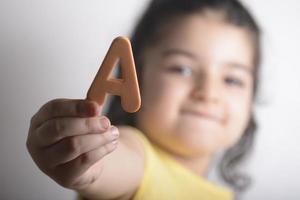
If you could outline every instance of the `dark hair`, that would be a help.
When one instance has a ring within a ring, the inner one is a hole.
[[[131,38],[133,53],[135,58],[137,74],[138,75],[139,83],[141,84],[143,64],[142,55],[144,49],[157,42],[161,39],[159,30],[171,21],[177,18],[197,13],[202,13],[206,10],[220,12],[224,17],[224,21],[239,27],[247,29],[251,34],[255,48],[255,56],[254,60],[255,68],[253,75],[254,79],[253,96],[253,100],[255,99],[258,80],[258,71],[260,60],[260,31],[258,26],[252,16],[242,4],[236,0],[152,0],[136,27]],[[244,133],[238,142],[232,147],[226,151],[221,160],[219,166],[221,176],[232,188],[235,192],[240,192],[247,188],[250,182],[250,178],[245,174],[238,171],[238,167],[241,162],[250,152],[254,139],[254,135],[256,128],[256,123],[252,112],[252,116]],[[132,114],[124,112],[121,106],[119,97],[113,97],[108,112],[108,116],[113,124],[120,125],[128,125],[135,126],[135,114]]]

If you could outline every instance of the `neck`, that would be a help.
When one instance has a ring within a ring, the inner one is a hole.
[[[177,154],[166,148],[162,147],[159,143],[152,140],[151,137],[148,137],[152,144],[156,146],[163,151],[164,151],[169,154],[169,155],[183,166],[190,170],[196,174],[202,177],[206,177],[210,166],[210,164],[213,158],[213,154],[205,153],[195,156],[187,155],[183,155]]]

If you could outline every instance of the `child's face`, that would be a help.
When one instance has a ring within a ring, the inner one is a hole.
[[[253,83],[253,67],[254,49],[249,31],[227,23],[217,17],[197,15],[192,15],[169,25],[164,32],[166,33],[159,43],[145,51],[143,59],[144,66],[142,85],[142,108],[137,117],[137,126],[154,142],[163,148],[174,153],[182,155],[193,155],[212,154],[218,150],[231,146],[240,138],[248,123],[251,111]]]

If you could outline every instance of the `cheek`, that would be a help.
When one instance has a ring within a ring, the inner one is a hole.
[[[142,105],[141,110],[138,116],[142,122],[143,127],[148,127],[146,131],[150,134],[167,134],[172,127],[176,123],[178,112],[180,108],[181,103],[185,97],[187,91],[184,87],[184,85],[169,78],[157,75],[157,76],[152,78],[148,77],[144,82],[142,94]]]
[[[231,96],[227,101],[227,112],[228,116],[226,126],[228,127],[226,128],[228,137],[228,142],[227,140],[228,146],[232,146],[233,144],[237,142],[244,132],[248,124],[251,114],[251,100],[250,95],[240,96],[242,97]]]
[[[163,115],[171,113],[177,112],[180,103],[186,95],[186,90],[184,84],[179,83],[172,79],[164,76],[156,74],[156,76],[149,77],[145,77],[144,85],[142,93],[142,99],[145,109],[149,110],[149,109]]]
[[[144,109],[148,111],[151,110],[156,112],[162,109],[166,105],[169,100],[168,96],[169,97],[173,96],[172,95],[165,82],[164,81],[157,78],[152,78],[154,79],[145,81],[145,84],[143,88],[142,95],[142,100]]]

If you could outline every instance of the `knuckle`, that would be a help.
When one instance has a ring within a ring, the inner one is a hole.
[[[87,130],[91,129],[90,128],[90,119],[89,118],[85,118],[84,121],[84,128]]]
[[[96,119],[90,118],[86,118],[84,121],[85,130],[92,131],[97,131],[98,129],[97,124],[95,120]]]
[[[30,122],[29,130],[30,130],[34,129],[41,125],[40,123],[38,124],[39,119],[41,116],[40,115],[40,111],[37,112],[31,117]]]
[[[57,130],[57,126],[60,126],[55,123],[57,123],[56,120],[48,120],[50,121],[46,121],[42,126],[35,130],[35,136],[37,140],[40,144],[44,144],[46,141],[46,143],[53,140],[58,140],[60,139],[60,135],[58,131]]]
[[[29,152],[31,148],[31,143],[29,139],[30,138],[27,138],[26,143],[26,147]]]
[[[31,144],[27,138],[26,144],[26,148],[30,155],[31,155]]]
[[[36,118],[36,114],[35,114],[31,117],[30,122],[31,125],[34,124]]]
[[[81,165],[86,164],[92,162],[93,158],[91,153],[89,152],[85,153],[80,156],[80,163]]]
[[[61,119],[57,119],[53,120],[54,125],[54,129],[56,133],[64,132],[66,128],[66,126],[63,120]]]
[[[72,137],[68,139],[67,142],[67,146],[66,144],[67,150],[68,152],[73,154],[73,153],[75,154],[79,152],[80,152],[80,139],[79,141],[76,137]]]

